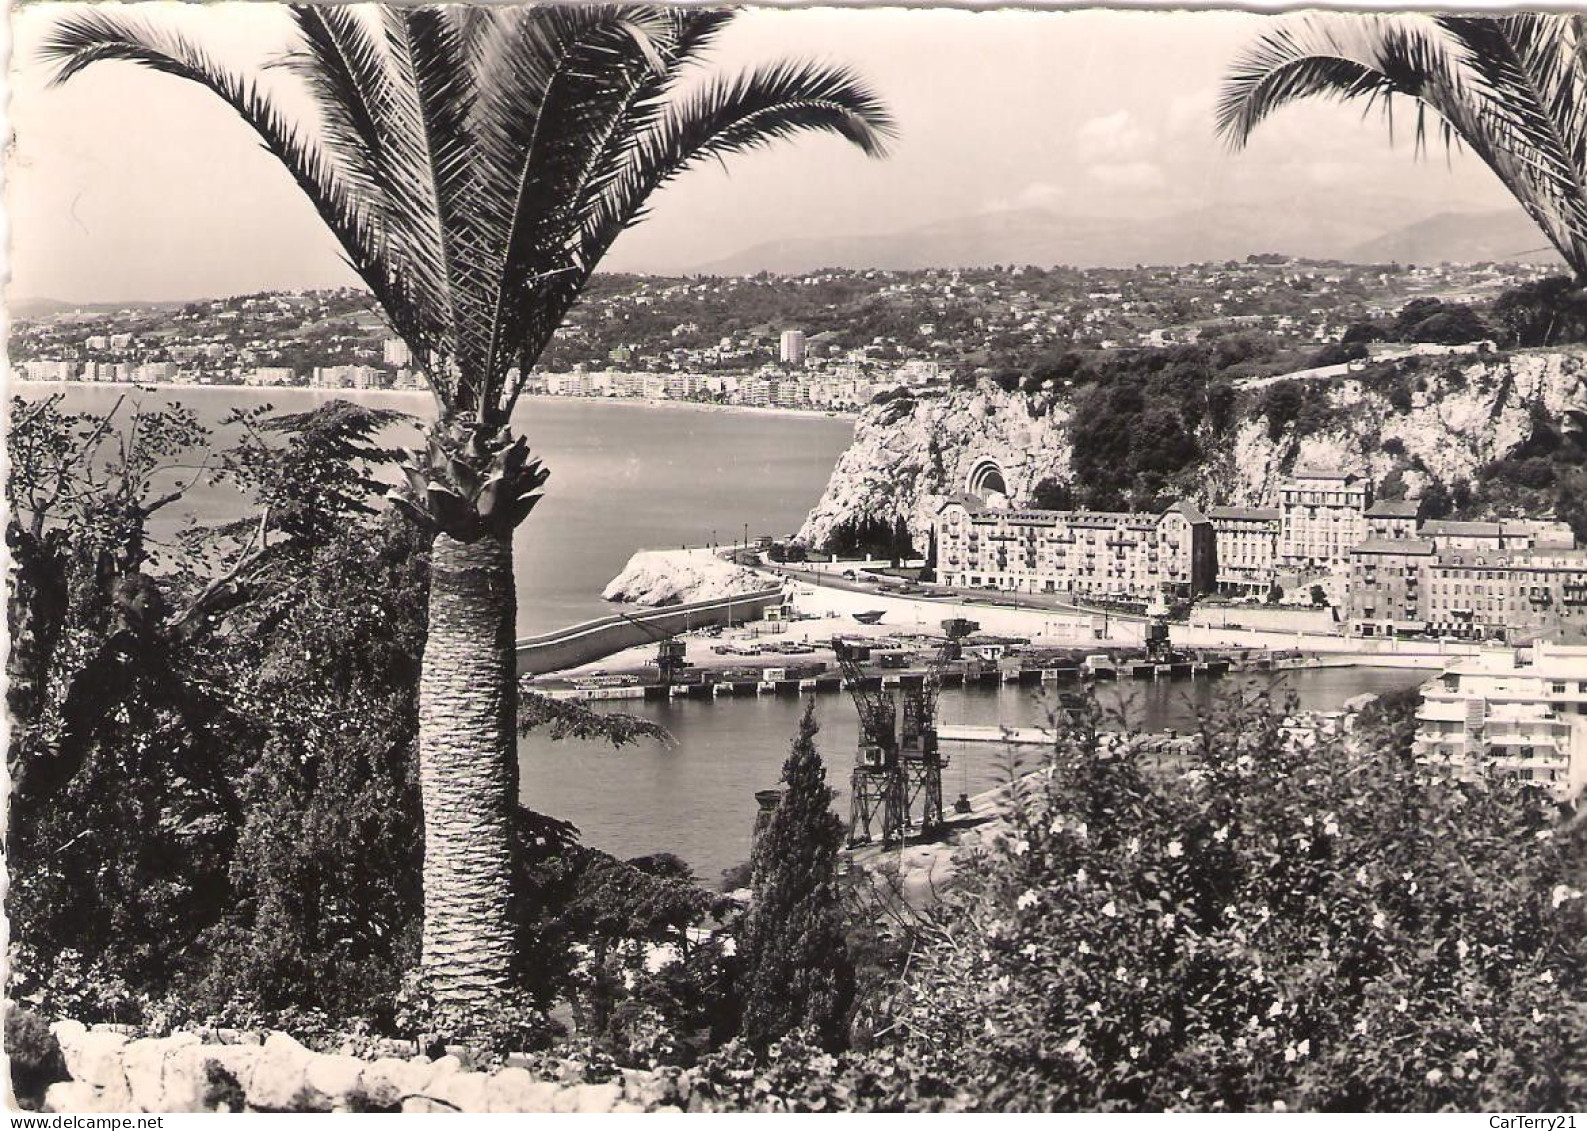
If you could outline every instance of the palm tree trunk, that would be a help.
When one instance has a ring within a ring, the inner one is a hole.
[[[432,547],[428,637],[424,652],[419,701],[419,770],[425,829],[423,971],[430,991],[438,1005],[456,1007],[467,1017],[499,1000],[512,979],[514,952],[511,815],[517,802],[515,604],[511,535],[487,535],[467,544],[440,532]]]

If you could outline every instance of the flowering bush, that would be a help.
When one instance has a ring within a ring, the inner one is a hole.
[[[899,1050],[993,1109],[1565,1109],[1587,1099],[1584,918],[1579,877],[1583,827],[1558,826],[1542,794],[1524,784],[1496,779],[1464,784],[1425,776],[1384,725],[1344,737],[1294,731],[1263,701],[1230,704],[1206,723],[1186,764],[1168,770],[1152,763],[1139,745],[1102,734],[1092,719],[1067,731],[1044,769],[1012,784],[1006,831],[962,870],[963,882],[930,923],[893,1021]]]

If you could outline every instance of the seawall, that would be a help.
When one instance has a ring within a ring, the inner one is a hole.
[[[613,654],[678,633],[711,626],[729,626],[763,619],[766,609],[782,602],[781,585],[749,594],[613,615],[518,641],[516,647],[519,675],[540,675],[583,665]]]

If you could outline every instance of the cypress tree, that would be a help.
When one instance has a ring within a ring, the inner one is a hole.
[[[741,1035],[759,1051],[798,1028],[810,1028],[825,1049],[836,1050],[845,1043],[847,1017],[854,997],[854,972],[845,940],[837,866],[843,831],[814,739],[819,729],[809,702],[782,772],[785,792],[756,845],[753,858],[753,900],[745,925],[743,941],[745,1008]]]

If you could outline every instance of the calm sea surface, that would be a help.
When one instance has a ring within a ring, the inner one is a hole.
[[[629,402],[538,398],[521,402],[513,421],[551,472],[543,500],[518,531],[515,546],[518,586],[518,633],[523,637],[612,612],[599,593],[637,550],[702,544],[714,536],[724,543],[763,533],[792,534],[819,498],[834,464],[852,437],[852,421],[796,414],[716,411],[682,406],[652,406]],[[91,386],[65,386],[67,411],[106,411],[124,391],[150,407],[177,399],[213,426],[235,408],[268,404],[287,413],[340,397],[433,419],[434,406],[429,394],[226,388],[161,389],[154,392]],[[205,520],[234,516],[239,500],[228,490],[200,486],[189,495],[185,510]],[[418,440],[413,428],[394,428],[382,441],[406,446]],[[13,390],[27,397],[44,395],[56,386],[16,382]]]
[[[636,550],[743,536],[794,531],[818,499],[832,467],[852,435],[849,421],[792,415],[731,413],[615,402],[539,399],[523,404],[514,419],[553,472],[545,499],[517,534],[518,630],[524,636],[610,612],[598,593]],[[683,857],[708,881],[747,857],[757,790],[775,785],[802,706],[792,697],[621,704],[662,723],[678,738],[673,748],[648,745],[617,751],[591,744],[528,738],[519,743],[524,801],[535,809],[575,822],[588,843],[624,857],[667,850]],[[137,393],[148,405],[177,398],[213,424],[235,407],[265,403],[292,412],[338,395],[427,417],[434,412],[428,394],[324,393],[301,390],[184,389]],[[1105,684],[1102,693],[1110,702],[1128,705],[1143,729],[1187,728],[1218,683]],[[1046,721],[1046,706],[1031,689],[944,691],[940,712],[943,722],[1030,725]],[[1308,709],[1335,708],[1352,695],[1409,686],[1424,678],[1418,673],[1334,669],[1289,674],[1284,682]],[[847,696],[818,695],[819,740],[842,813],[847,814],[847,780],[856,740],[855,711]],[[945,798],[995,785],[1007,759],[1000,747],[949,743]],[[186,512],[209,521],[237,514],[238,499],[226,490],[198,486],[185,502]],[[70,385],[67,410],[107,410],[120,390]],[[38,397],[51,387],[13,383],[15,393]],[[395,429],[385,442],[410,443],[416,434]]]

